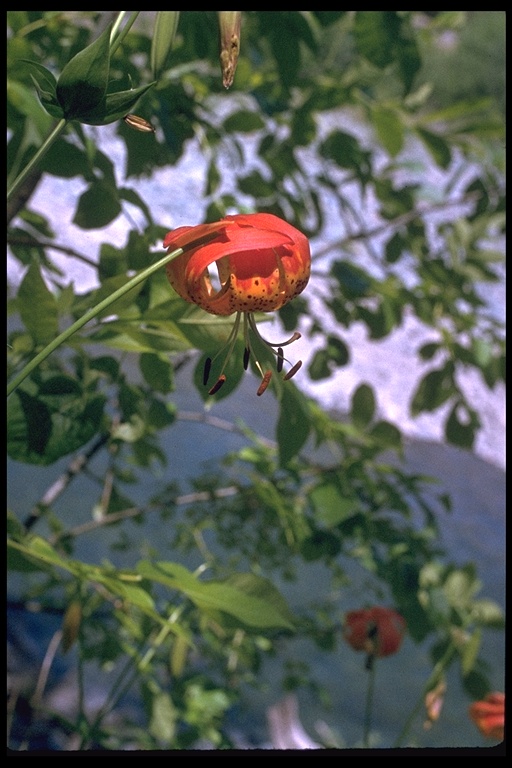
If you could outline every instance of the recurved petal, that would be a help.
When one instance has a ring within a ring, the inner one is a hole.
[[[223,230],[226,230],[227,226],[225,220],[194,226],[186,226],[180,227],[168,233],[165,237],[163,242],[164,248],[171,249],[184,248],[190,245],[197,247],[215,237],[220,236]]]

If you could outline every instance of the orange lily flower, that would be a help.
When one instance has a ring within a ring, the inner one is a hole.
[[[351,611],[346,614],[343,634],[348,643],[357,651],[365,651],[369,657],[384,657],[396,653],[400,648],[406,628],[405,619],[395,610],[378,606],[369,608]]]
[[[483,700],[477,701],[470,705],[469,710],[470,717],[484,737],[500,741],[504,740],[505,712],[505,694],[501,692],[493,692],[486,695]]]
[[[266,213],[227,215],[222,221],[190,227],[181,227],[167,234],[163,245],[170,251],[183,247],[184,251],[166,266],[168,280],[177,293],[188,302],[196,304],[211,314],[226,316],[236,313],[234,325],[227,341],[228,353],[221,373],[215,385],[209,391],[210,395],[216,393],[225,381],[224,370],[238,335],[242,316],[245,347],[244,368],[247,369],[252,351],[250,337],[252,333],[269,348],[277,358],[277,370],[281,372],[284,362],[283,347],[300,338],[298,332],[285,342],[273,343],[264,340],[257,328],[253,312],[267,312],[279,309],[304,290],[309,279],[311,262],[309,242],[303,233],[274,215]],[[263,394],[268,385],[273,372],[264,370],[256,358],[256,365],[263,378],[257,395]],[[219,287],[214,287],[208,270],[213,266],[217,268]],[[299,360],[283,378],[288,380],[302,366]],[[208,380],[212,359],[207,359],[204,375],[205,385]]]

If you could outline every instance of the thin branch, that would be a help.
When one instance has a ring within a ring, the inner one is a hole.
[[[363,230],[347,235],[339,240],[328,244],[315,252],[315,258],[318,259],[328,254],[334,249],[341,249],[354,241],[372,238],[384,233],[390,229],[395,229],[406,225],[417,218],[424,217],[441,210],[446,210],[447,207],[455,207],[465,205],[477,201],[482,195],[478,192],[474,192],[464,196],[460,199],[448,201],[444,201],[427,206],[415,208],[391,220],[382,223],[369,230]]]
[[[24,526],[27,532],[29,531],[41,516],[44,510],[52,505],[55,501],[66,489],[74,478],[82,471],[92,458],[107,442],[109,438],[109,433],[104,433],[99,435],[91,446],[84,453],[77,456],[71,463],[65,472],[48,488],[39,502],[35,505],[30,514],[24,522]]]
[[[56,250],[79,260],[96,269],[99,266],[97,262],[67,246],[61,245],[57,243],[49,242],[42,242],[27,235],[26,237],[20,236],[7,236],[7,244],[12,246],[21,245],[38,248]]]
[[[131,507],[120,511],[106,515],[98,520],[92,520],[68,530],[69,531],[62,531],[50,537],[49,542],[54,546],[61,540],[70,537],[77,537],[85,533],[129,519],[140,516],[151,510],[149,508]],[[235,496],[240,492],[238,486],[228,486],[217,490],[192,492],[178,496],[173,500],[174,505],[178,506],[195,503],[201,503],[213,500]]]
[[[242,436],[247,438],[247,434],[243,427],[238,426],[232,422],[210,415],[208,413],[185,411],[181,411],[176,416],[177,420],[198,422]],[[276,449],[277,443],[260,435],[257,435],[258,440],[267,447],[272,449]]]

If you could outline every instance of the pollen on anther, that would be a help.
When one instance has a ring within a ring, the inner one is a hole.
[[[212,362],[212,360],[209,356],[205,361],[204,365],[203,374],[203,385],[206,386],[209,376],[211,368]]]
[[[272,372],[270,371],[266,371],[264,375],[261,383],[257,391],[257,395],[260,396],[265,392],[270,382],[272,376]]]
[[[207,394],[212,395],[216,394],[225,382],[226,380],[226,376],[222,373],[219,377],[219,378],[212,388],[211,388]]]
[[[283,378],[286,381],[292,378],[298,371],[301,367],[303,362],[299,360],[287,373]]]

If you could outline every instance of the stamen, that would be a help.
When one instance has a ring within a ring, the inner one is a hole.
[[[203,385],[206,386],[209,376],[211,368],[212,362],[212,358],[208,357],[205,361],[203,372]]]
[[[221,374],[218,379],[214,386],[209,390],[208,395],[212,395],[216,394],[226,381],[226,376],[223,374]]]
[[[267,370],[263,376],[263,379],[257,391],[257,395],[260,396],[265,392],[270,382],[272,376],[272,372],[273,371]]]
[[[258,338],[267,346],[271,348],[274,348],[279,346],[282,347],[286,346],[296,341],[301,338],[301,334],[299,332],[295,332],[289,339],[283,342],[270,342],[263,338],[258,330],[256,322],[254,318],[253,313],[248,313],[248,322],[251,329]]]
[[[284,355],[282,347],[279,347],[277,351],[277,371],[280,372],[282,371],[284,360]]]
[[[250,356],[250,347],[246,346],[245,351],[244,349],[243,366],[246,372],[249,364]]]
[[[292,378],[298,371],[301,367],[302,366],[302,362],[300,359],[287,373],[282,380],[286,381]]]

